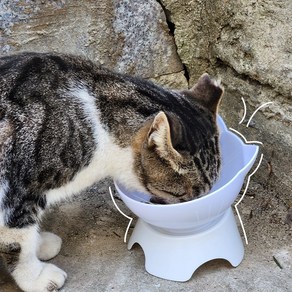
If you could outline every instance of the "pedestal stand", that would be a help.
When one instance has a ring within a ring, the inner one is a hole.
[[[244,248],[231,207],[220,217],[217,222],[195,234],[179,235],[166,232],[151,225],[139,219],[135,227],[128,244],[128,250],[137,242],[142,248],[145,255],[145,269],[151,274],[158,277],[170,280],[179,281],[188,281],[197,268],[203,264],[213,259],[225,259],[231,263],[234,267],[238,266],[242,260],[244,255]]]

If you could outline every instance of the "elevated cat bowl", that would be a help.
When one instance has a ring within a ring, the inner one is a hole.
[[[116,181],[115,186],[121,198],[130,210],[139,217],[128,244],[129,250],[137,242],[142,248],[145,255],[145,268],[151,274],[161,278],[177,281],[188,281],[196,269],[204,263],[213,259],[226,259],[235,267],[239,265],[244,255],[244,248],[231,207],[239,193],[241,189],[246,175],[254,164],[259,148],[255,145],[246,144],[236,135],[228,130],[221,117],[218,117],[217,121],[221,133],[220,138],[222,162],[222,167],[220,177],[208,195],[188,202],[169,205],[159,205],[149,204],[150,195],[146,193],[132,192],[128,191]]]

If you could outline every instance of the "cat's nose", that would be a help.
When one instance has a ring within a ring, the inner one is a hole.
[[[150,199],[150,202],[154,204],[163,204],[163,205],[167,204],[166,200],[162,198],[156,196],[152,196]]]

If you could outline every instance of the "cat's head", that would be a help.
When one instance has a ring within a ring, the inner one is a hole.
[[[218,142],[218,132],[216,122],[216,115],[221,97],[223,93],[223,88],[215,81],[210,79],[209,74],[203,74],[192,89],[175,92],[181,98],[185,100],[185,109],[179,109],[160,111],[152,118],[145,123],[136,136],[133,143],[133,147],[135,154],[135,169],[140,181],[144,186],[153,196],[151,202],[165,204],[183,202],[193,199],[209,191],[218,176],[220,165],[220,156]]]

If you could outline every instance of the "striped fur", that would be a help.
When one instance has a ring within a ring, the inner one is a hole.
[[[58,54],[22,53],[0,58],[0,230],[1,234],[0,247],[4,252],[11,251],[11,270],[17,283],[24,291],[38,291],[26,287],[34,286],[38,289],[44,289],[53,283],[57,289],[63,284],[66,278],[64,273],[55,267],[39,264],[36,255],[33,261],[36,270],[41,269],[40,278],[29,284],[30,279],[34,279],[34,275],[29,275],[25,280],[21,277],[22,269],[29,268],[30,262],[27,254],[35,253],[39,245],[26,243],[37,239],[37,226],[43,212],[47,206],[77,193],[106,176],[110,176],[124,184],[129,188],[150,191],[153,195],[152,201],[158,203],[177,203],[193,199],[207,192],[212,186],[218,176],[220,167],[220,155],[216,122],[216,113],[223,89],[207,75],[203,75],[195,86],[190,90],[176,91],[167,90],[142,79],[112,72],[80,57]],[[25,238],[20,231],[27,228],[32,231]],[[17,241],[17,229],[20,235]]]

